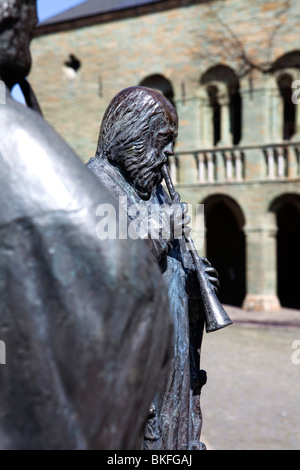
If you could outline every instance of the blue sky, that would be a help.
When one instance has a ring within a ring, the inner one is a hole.
[[[48,18],[60,13],[81,3],[85,0],[37,0],[38,13],[38,17],[40,22]],[[13,90],[12,94],[14,98],[24,104],[23,96],[18,86],[17,85]]]
[[[81,3],[85,0],[37,0],[38,14],[39,20],[42,21],[46,19],[70,8]]]

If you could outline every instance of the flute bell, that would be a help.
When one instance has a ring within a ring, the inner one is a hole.
[[[211,292],[209,295],[209,300],[205,309],[205,324],[206,332],[208,333],[216,331],[233,324],[233,323],[220,303],[218,299],[215,294]]]

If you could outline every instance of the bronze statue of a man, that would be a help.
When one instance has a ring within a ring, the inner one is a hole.
[[[205,371],[200,371],[200,356],[204,319],[201,301],[201,293],[197,282],[193,260],[182,239],[174,237],[176,232],[188,234],[187,223],[189,222],[185,205],[180,205],[178,197],[171,201],[161,185],[162,179],[162,168],[172,154],[178,128],[178,117],[175,108],[165,97],[155,90],[143,87],[131,87],[120,92],[114,98],[106,111],[102,122],[96,156],[89,161],[87,166],[116,199],[120,200],[131,219],[136,217],[135,207],[145,215],[140,224],[148,227],[141,237],[159,264],[163,277],[168,289],[171,315],[174,328],[174,340],[170,347],[169,359],[166,372],[162,380],[164,385],[162,394],[158,394],[152,404],[145,432],[144,448],[155,450],[186,450],[201,449],[200,436],[202,420],[199,401],[201,388],[206,379]],[[159,207],[161,220],[171,220],[166,231],[152,230],[158,222],[153,215],[153,207]],[[218,289],[217,272],[204,260],[212,288]]]
[[[103,186],[39,114],[15,102],[8,91],[14,84],[23,82],[30,68],[29,44],[36,20],[35,1],[8,0],[0,3],[0,78],[6,85],[6,104],[0,104],[0,339],[6,346],[6,365],[0,365],[0,449],[134,449],[139,448],[152,399],[157,390],[171,335],[167,295],[161,280],[161,274],[148,251],[140,240],[99,240],[96,231],[98,220],[96,213],[101,204],[111,204],[119,217],[118,206]]]

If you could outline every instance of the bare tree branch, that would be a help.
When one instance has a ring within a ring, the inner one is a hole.
[[[208,43],[220,56],[225,57],[228,62],[235,62],[239,77],[243,77],[250,73],[254,70],[258,70],[262,73],[269,73],[272,67],[272,58],[277,37],[282,28],[285,23],[285,16],[290,10],[295,0],[281,0],[281,8],[274,13],[275,20],[274,24],[268,33],[267,45],[266,48],[267,56],[265,61],[257,58],[247,50],[247,46],[241,38],[223,18],[224,6],[208,6],[208,15],[211,19],[214,26],[213,31],[209,34],[198,36],[202,41]],[[213,60],[210,48],[208,48],[208,52],[197,52],[197,57],[202,57],[209,61]],[[262,24],[262,31],[266,31],[266,25]]]

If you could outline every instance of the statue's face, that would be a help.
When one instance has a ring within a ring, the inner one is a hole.
[[[7,0],[0,3],[0,77],[10,88],[28,75],[31,67],[30,43],[37,21],[36,0]]]
[[[162,166],[167,162],[169,156],[174,155],[174,147],[175,141],[177,137],[178,131],[178,125],[177,116],[173,113],[174,114],[169,114],[163,118],[158,120],[157,121],[154,131],[150,133],[148,147],[148,152],[151,152],[156,156],[157,166],[160,172]]]
[[[161,182],[163,178],[161,172],[162,166],[166,163],[169,156],[173,155],[174,149],[174,142],[177,136],[178,124],[178,116],[174,107],[165,97],[155,90],[143,87],[131,87],[120,92],[112,101],[106,112],[102,122],[97,153],[109,159],[111,163],[117,167],[133,187],[140,198],[147,200],[151,197],[151,193]]]
[[[165,115],[156,119],[154,126],[149,133],[149,137],[146,146],[146,159],[147,165],[143,172],[139,173],[138,178],[135,182],[134,186],[139,194],[143,199],[148,199],[150,196],[152,191],[161,183],[163,178],[161,170],[163,165],[168,161],[168,157],[174,155],[174,145],[178,132],[178,120],[176,112],[171,110],[165,110],[167,111]]]

